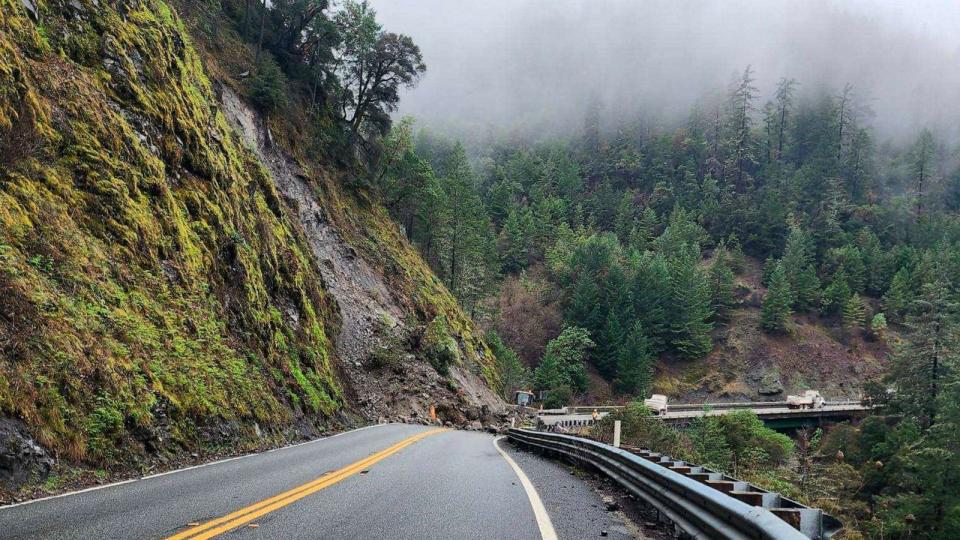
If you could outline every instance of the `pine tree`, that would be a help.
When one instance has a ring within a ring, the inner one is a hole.
[[[597,369],[605,378],[612,379],[616,373],[619,354],[625,342],[627,335],[618,313],[611,309],[607,313],[605,324],[599,336],[598,343],[594,356]]]
[[[847,299],[842,308],[843,326],[846,331],[852,333],[862,330],[865,318],[865,310],[863,301],[859,294],[855,293]]]
[[[884,339],[888,324],[884,313],[880,312],[875,314],[870,323],[870,330],[873,335],[881,340]]]
[[[448,288],[468,309],[472,309],[480,299],[488,293],[495,274],[499,269],[492,224],[475,187],[473,173],[463,146],[457,142],[444,166],[445,173],[442,185],[449,208],[450,219],[439,235],[439,256],[444,280]]]
[[[842,267],[835,275],[832,282],[826,288],[821,298],[821,312],[826,315],[840,312],[853,292],[848,284],[846,273]]]
[[[709,321],[713,314],[710,305],[711,298],[709,285],[706,277],[699,268],[700,252],[696,246],[691,247],[683,246],[670,262],[670,322],[669,327],[672,347],[683,356],[687,358],[699,358],[708,353],[712,348],[711,332],[713,327]]]
[[[893,277],[890,287],[883,298],[883,302],[886,313],[890,315],[891,320],[895,322],[902,322],[907,312],[913,293],[911,285],[911,273],[908,268],[902,267]]]
[[[642,325],[637,321],[626,337],[618,353],[616,387],[620,393],[644,396],[648,395],[653,378],[653,364],[655,359],[652,353],[649,340],[644,333]]]
[[[664,351],[670,336],[668,328],[669,323],[667,314],[671,305],[670,269],[669,264],[662,254],[648,252],[640,256],[633,273],[633,278],[631,294],[634,302],[634,311],[636,319],[643,325],[654,353],[659,353]]]
[[[640,218],[632,232],[630,242],[631,246],[640,251],[650,249],[655,238],[656,238],[659,225],[659,221],[655,211],[651,208],[647,206],[642,213]]]
[[[752,183],[751,173],[757,163],[755,143],[752,137],[752,113],[755,108],[756,95],[757,89],[753,84],[754,80],[751,67],[747,66],[741,77],[735,80],[732,86],[728,105],[728,113],[726,121],[726,127],[727,135],[725,143],[728,154],[728,160],[724,167],[728,178],[732,179],[732,184],[736,192],[743,193]]]
[[[812,238],[798,226],[794,225],[790,229],[783,255],[782,262],[784,268],[794,296],[794,307],[801,311],[807,311],[816,305],[820,284],[814,266]]]
[[[924,129],[908,153],[909,165],[914,184],[916,207],[916,217],[918,221],[924,213],[924,206],[927,201],[928,191],[930,191],[930,181],[934,174],[933,165],[936,148],[936,143],[930,130]]]
[[[715,251],[714,260],[709,270],[709,280],[711,295],[711,307],[717,320],[726,320],[727,311],[736,303],[733,293],[734,275],[729,264],[729,257],[725,245],[721,244]]]
[[[793,303],[793,295],[782,264],[778,263],[771,274],[768,290],[763,299],[761,317],[761,327],[765,330],[771,332],[784,332],[790,316],[792,312],[791,307]]]
[[[923,286],[922,297],[915,301],[907,320],[908,333],[904,342],[897,350],[893,357],[893,366],[889,380],[897,389],[893,403],[905,413],[920,419],[922,426],[928,427],[936,423],[938,411],[941,405],[939,398],[945,380],[951,380],[957,376],[957,363],[960,359],[960,341],[958,337],[957,317],[958,307],[953,299],[948,285],[942,279]]]
[[[574,325],[585,328],[592,334],[599,335],[605,321],[601,309],[601,302],[600,291],[592,275],[588,272],[581,272],[575,283],[570,304],[567,311],[567,320]]]
[[[772,276],[775,270],[779,263],[779,261],[771,256],[765,259],[764,264],[762,268],[761,278],[761,282],[764,286],[769,287],[770,285]]]
[[[509,213],[505,221],[498,240],[498,249],[500,253],[504,273],[515,273],[527,267],[529,260],[529,233],[530,226],[529,222],[530,214],[526,207],[514,207]]]

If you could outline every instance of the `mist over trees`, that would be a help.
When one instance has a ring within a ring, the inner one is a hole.
[[[684,122],[690,109],[721,89],[748,65],[752,66],[756,88],[765,98],[757,104],[760,113],[769,97],[773,102],[779,81],[792,78],[799,82],[793,89],[793,99],[808,99],[826,91],[841,94],[845,86],[875,113],[872,121],[878,145],[892,138],[900,145],[914,139],[921,129],[929,128],[936,137],[949,143],[960,142],[960,126],[954,121],[960,101],[960,41],[955,30],[960,24],[960,6],[949,0],[888,1],[884,0],[825,0],[762,2],[744,0],[641,2],[622,0],[549,2],[544,0],[468,2],[374,0],[384,25],[415,38],[432,68],[415,91],[405,93],[399,114],[416,116],[425,126],[460,137],[482,139],[502,131],[530,137],[567,134],[580,129],[588,103],[595,102],[601,129],[614,129],[622,117],[643,115],[649,123],[673,128]]]
[[[959,383],[956,304],[960,298],[960,172],[949,144],[926,129],[904,144],[878,144],[863,102],[849,86],[804,98],[795,92],[804,81],[784,77],[768,97],[754,86],[756,71],[745,66],[710,107],[696,104],[680,127],[656,127],[637,117],[623,117],[613,130],[598,129],[595,107],[588,104],[579,129],[566,137],[502,137],[465,143],[403,120],[390,135],[405,140],[403,154],[387,150],[387,162],[410,167],[388,170],[373,187],[386,195],[387,207],[472,315],[505,333],[491,334],[513,389],[527,387],[546,392],[549,407],[571,402],[588,392],[591,373],[624,399],[649,395],[662,366],[704,360],[715,348],[716,330],[730,324],[729,313],[746,301],[735,297],[733,283],[753,261],[764,261],[758,331],[788,340],[800,316],[835,331],[844,344],[885,338],[891,325],[902,341],[895,340],[891,376],[875,382],[882,415],[840,445],[842,453],[852,452],[851,466],[835,464],[827,468],[844,479],[830,496],[847,498],[859,528],[874,536],[890,530],[913,531],[926,538],[957,527],[952,518],[960,503],[941,478],[923,480],[931,469],[944,469],[931,455],[956,460],[956,408],[949,402]],[[914,513],[856,514],[857,502],[910,507]],[[917,492],[897,488],[929,481],[937,489]],[[893,463],[879,474],[869,470],[876,462]],[[928,505],[940,506],[942,513],[926,512]],[[905,418],[896,428],[883,423]]]

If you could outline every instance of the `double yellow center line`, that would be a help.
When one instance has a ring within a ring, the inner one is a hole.
[[[195,526],[167,538],[166,540],[200,540],[212,538],[248,523],[275,510],[282,508],[351,476],[367,468],[412,444],[429,436],[445,431],[444,429],[433,429],[407,438],[383,450],[336,471],[324,475],[310,482],[238,510],[232,513]]]

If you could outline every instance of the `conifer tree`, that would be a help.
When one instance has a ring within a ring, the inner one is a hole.
[[[643,325],[654,353],[659,353],[665,350],[669,337],[668,322],[668,315],[671,305],[670,268],[668,262],[661,254],[648,252],[640,256],[633,271],[631,292],[634,303],[634,313],[637,320]]]
[[[782,263],[794,297],[794,307],[801,311],[807,311],[816,305],[820,285],[814,265],[812,237],[795,224],[790,229],[782,259]]]
[[[865,318],[865,310],[863,301],[859,294],[855,293],[847,299],[842,308],[843,326],[846,331],[852,333],[862,330]]]
[[[630,245],[639,251],[643,251],[651,248],[653,242],[657,235],[657,230],[659,226],[659,222],[655,211],[651,208],[647,206],[642,213],[635,227],[631,233]]]
[[[626,339],[627,335],[618,313],[611,309],[606,312],[607,314],[604,326],[599,336],[598,343],[595,353],[595,364],[599,372],[606,378],[611,379],[616,373],[619,355]]]
[[[716,319],[725,320],[729,309],[736,303],[733,293],[734,275],[730,267],[728,251],[723,243],[715,251],[714,260],[709,270],[709,282],[711,293],[711,306]]]
[[[761,317],[761,327],[765,330],[771,332],[784,332],[790,316],[792,312],[791,307],[793,303],[793,295],[782,264],[778,262],[771,275],[768,290],[763,299]]]
[[[601,311],[601,302],[600,291],[592,275],[588,272],[581,272],[574,285],[573,293],[567,313],[567,320],[573,324],[587,329],[589,332],[598,334],[605,320]]]
[[[764,264],[762,268],[761,278],[761,282],[764,286],[769,287],[771,282],[771,278],[775,270],[779,263],[779,260],[771,256],[765,259]]]
[[[939,398],[945,380],[951,380],[957,378],[957,363],[960,359],[960,341],[958,337],[957,317],[958,309],[947,284],[941,280],[924,285],[921,298],[915,301],[907,320],[908,335],[893,357],[893,367],[889,380],[898,388],[893,402],[905,413],[920,419],[922,426],[928,427],[936,423],[940,405]]]
[[[682,246],[679,251],[670,261],[670,322],[669,327],[672,347],[683,356],[689,358],[700,358],[712,349],[711,331],[713,327],[710,318],[712,317],[710,289],[706,277],[699,268],[700,252],[696,246]]]
[[[870,323],[870,330],[873,335],[881,340],[884,339],[886,330],[888,326],[888,324],[884,313],[880,312],[875,314]]]
[[[648,395],[653,378],[653,364],[655,359],[651,349],[649,340],[644,333],[642,326],[638,321],[627,335],[618,353],[617,365],[616,388],[621,393],[644,396]]]
[[[848,284],[847,276],[842,266],[839,271],[835,273],[833,280],[825,289],[821,298],[821,312],[824,314],[833,314],[841,311],[853,292]]]
[[[498,249],[501,255],[502,268],[505,273],[513,273],[518,272],[526,267],[529,261],[529,222],[530,214],[526,207],[514,207],[509,213],[505,221],[498,240]]]
[[[895,322],[902,322],[905,316],[913,294],[911,284],[911,273],[908,268],[902,267],[893,277],[890,287],[883,298],[883,302],[886,313],[890,315],[891,320]]]
[[[752,113],[755,108],[756,94],[757,88],[753,85],[754,79],[751,68],[747,66],[742,75],[733,82],[729,99],[726,126],[727,135],[725,143],[728,154],[728,161],[724,166],[727,177],[731,179],[735,192],[742,192],[752,185],[751,171],[757,164],[755,144],[752,135]]]

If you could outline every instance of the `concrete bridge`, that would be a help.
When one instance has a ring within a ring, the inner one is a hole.
[[[684,425],[697,417],[722,415],[741,410],[751,410],[767,425],[775,429],[786,429],[819,425],[825,421],[841,421],[864,417],[871,407],[858,400],[830,401],[821,408],[809,408],[805,409],[789,408],[786,401],[770,402],[725,403],[679,404],[670,405],[666,413],[655,417],[671,424]],[[568,429],[588,426],[594,423],[592,414],[595,409],[601,419],[611,412],[622,409],[624,406],[572,406],[561,409],[544,410],[539,413],[538,418],[549,430],[561,427]]]

